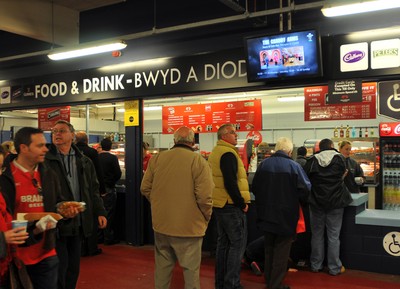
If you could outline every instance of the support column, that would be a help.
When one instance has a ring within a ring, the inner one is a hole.
[[[143,202],[144,200],[140,192],[140,185],[141,183],[143,166],[142,157],[143,127],[143,100],[139,100],[139,126],[129,126],[125,127],[125,172],[126,176],[125,178],[126,194],[125,198],[126,238],[127,243],[137,246],[140,246],[144,244],[143,228]]]

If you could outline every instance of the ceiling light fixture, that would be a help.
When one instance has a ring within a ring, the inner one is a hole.
[[[332,17],[348,15],[363,13],[383,10],[395,8],[400,8],[400,1],[386,0],[376,0],[374,1],[363,1],[358,3],[339,5],[340,6],[328,5],[324,6],[321,10],[325,17]]]
[[[277,97],[277,101],[282,102],[291,102],[304,101],[305,97],[303,96],[279,96],[281,97]]]
[[[125,105],[122,103],[116,103],[112,104],[97,104],[95,105],[97,109],[98,108],[107,108],[118,107],[122,107]]]
[[[145,111],[157,111],[162,110],[162,106],[146,106],[142,109]]]
[[[97,44],[89,46],[85,45],[78,46],[81,47],[73,50],[58,49],[54,49],[48,56],[51,60],[61,60],[90,55],[119,50],[126,48],[127,44],[122,41],[117,41],[117,42]],[[59,50],[61,52],[55,52]]]

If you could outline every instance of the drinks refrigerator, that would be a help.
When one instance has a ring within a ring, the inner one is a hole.
[[[384,123],[380,123],[379,129],[380,139],[380,146],[381,150],[380,159],[381,165],[380,194],[382,197],[382,208],[386,210],[393,210],[400,211],[400,122],[386,122]]]

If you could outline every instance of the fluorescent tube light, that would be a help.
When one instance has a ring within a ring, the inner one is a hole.
[[[348,15],[363,13],[383,10],[395,8],[400,8],[400,1],[388,0],[376,0],[374,1],[363,1],[358,3],[348,4],[337,6],[324,6],[321,10],[325,17],[332,17]]]
[[[98,108],[105,108],[118,107],[122,107],[125,105],[122,103],[118,103],[116,104],[96,104],[95,106]]]
[[[145,111],[155,111],[162,110],[162,106],[146,106],[142,109]]]
[[[53,60],[61,60],[78,57],[85,56],[102,53],[107,52],[121,50],[123,49],[128,45],[122,41],[112,43],[95,45],[89,47],[72,50],[67,51],[65,50],[61,51],[58,53],[52,53],[48,54],[48,57]]]
[[[304,101],[305,97],[303,96],[285,96],[287,97],[281,96],[283,97],[279,97],[278,96],[277,101],[282,102],[291,102]]]

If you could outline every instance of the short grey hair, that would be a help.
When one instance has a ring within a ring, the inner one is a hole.
[[[71,133],[72,132],[74,133],[75,131],[74,127],[71,123],[64,120],[59,120],[55,122],[55,125],[59,124],[63,124],[68,126]]]
[[[227,123],[225,124],[224,124],[220,127],[219,128],[217,134],[218,141],[219,140],[221,140],[223,135],[227,134],[228,133],[227,128],[230,127],[236,127],[233,124]]]
[[[292,141],[288,138],[284,137],[279,137],[277,141],[275,147],[275,151],[281,150],[287,153],[289,153],[293,151],[293,145]]]
[[[179,131],[175,131],[174,136],[175,145],[176,144],[193,144],[195,140],[194,137],[194,132],[193,130],[189,130],[188,134],[186,136],[182,136],[180,133],[179,135]]]

